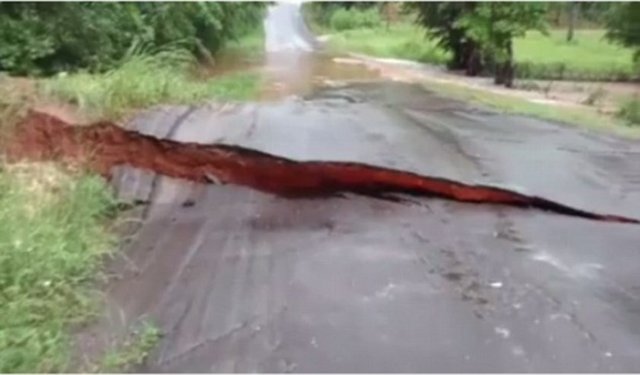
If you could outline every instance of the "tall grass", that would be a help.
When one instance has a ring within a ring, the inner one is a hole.
[[[57,100],[77,105],[83,113],[88,114],[90,118],[118,118],[133,110],[164,103],[183,104],[187,103],[192,104],[214,99],[237,100],[250,98],[258,89],[258,77],[254,74],[235,74],[208,80],[198,80],[191,74],[195,62],[188,52],[176,49],[151,53],[136,51],[128,55],[117,68],[102,74],[79,73],[68,75],[61,75],[43,82],[42,86],[45,96]]]
[[[12,131],[14,125],[26,114],[28,108],[34,103],[34,93],[35,89],[32,84],[26,81],[7,77],[0,76],[0,147],[2,147],[2,143],[5,139],[6,135]]]
[[[21,165],[3,166],[0,174],[0,372],[44,372],[65,371],[70,357],[69,326],[89,318],[93,311],[90,283],[99,271],[101,257],[110,251],[110,237],[103,227],[103,219],[112,204],[111,196],[100,177],[84,175],[72,176],[51,164]]]

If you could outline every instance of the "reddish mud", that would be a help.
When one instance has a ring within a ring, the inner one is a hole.
[[[204,183],[224,183],[241,185],[286,197],[307,197],[335,195],[348,192],[384,198],[388,194],[400,193],[424,196],[435,196],[462,202],[498,204],[542,209],[562,214],[595,220],[628,223],[640,223],[637,219],[619,216],[598,214],[577,209],[544,199],[490,186],[470,185],[445,179],[418,175],[412,173],[355,163],[329,162],[300,162],[240,147],[177,142],[169,140],[159,139],[128,130],[108,122],[101,122],[85,127],[74,126],[47,114],[32,112],[21,124],[5,149],[9,160],[27,159],[32,160],[71,160],[86,163],[88,167],[109,178],[112,167],[119,165],[126,165],[149,170],[166,176]]]

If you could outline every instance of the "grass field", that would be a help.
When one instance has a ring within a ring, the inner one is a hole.
[[[629,80],[635,76],[632,60],[632,51],[607,42],[604,38],[604,30],[576,30],[574,42],[566,43],[566,30],[552,30],[547,37],[538,32],[529,32],[526,37],[514,39],[515,60],[518,67],[516,74],[518,78],[568,80]],[[382,57],[393,57],[429,63],[443,64],[448,56],[431,41],[424,37],[424,31],[415,25],[407,24],[398,24],[389,28],[360,29],[337,32],[328,31],[332,36],[329,40],[329,48],[335,52],[357,52]]]
[[[542,78],[580,80],[628,80],[634,76],[634,69],[632,61],[632,50],[621,47],[604,40],[604,30],[577,30],[574,35],[574,39],[571,43],[566,41],[566,30],[551,30],[547,36],[537,32],[529,32],[526,37],[515,39],[514,45],[515,60],[520,66],[519,76],[525,78]],[[524,71],[526,67],[531,68],[531,72]]]

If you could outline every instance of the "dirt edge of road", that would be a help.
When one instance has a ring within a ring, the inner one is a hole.
[[[540,93],[533,91],[514,88],[509,89],[483,84],[481,80],[476,80],[450,73],[436,67],[407,60],[387,59],[355,53],[348,53],[347,58],[336,58],[340,62],[346,64],[360,64],[376,71],[383,77],[395,81],[421,84],[431,90],[435,90],[444,95],[456,99],[463,100],[472,104],[490,107],[503,112],[533,116],[570,125],[583,127],[596,131],[610,133],[632,139],[640,138],[640,129],[626,124],[612,113],[608,112],[604,113],[591,106],[557,98],[551,99]]]

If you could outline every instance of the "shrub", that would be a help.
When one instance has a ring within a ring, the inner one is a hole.
[[[116,65],[133,45],[140,44],[156,48],[179,43],[195,55],[204,56],[217,53],[226,41],[235,39],[260,24],[265,3],[226,3],[204,2],[166,3],[161,2],[133,3],[108,2],[100,3],[40,3],[34,2],[16,3],[0,2],[0,70],[16,75],[51,75],[57,72],[87,69],[94,71],[105,71]]]
[[[409,40],[390,49],[393,55],[403,59],[413,60],[421,62],[442,65],[446,63],[447,59],[447,55],[442,50],[435,46],[430,45],[430,44],[420,40]]]
[[[382,22],[378,9],[373,7],[364,10],[360,10],[355,8],[349,9],[339,8],[331,15],[330,22],[330,27],[338,31],[362,28],[375,28],[380,26]]]
[[[195,59],[184,49],[171,49],[153,53],[142,51],[136,51],[129,54],[118,67],[101,74],[75,73],[67,75],[60,75],[43,82],[43,90],[46,96],[58,101],[68,102],[77,105],[85,114],[90,114],[93,119],[110,118],[119,118],[133,110],[154,105],[167,103],[184,104],[202,102],[213,98],[236,99],[245,99],[253,94],[258,86],[258,78],[252,74],[238,74],[205,81],[195,79],[189,74]]]
[[[633,126],[640,126],[640,98],[636,96],[634,98],[626,100],[621,106],[618,113],[618,116],[626,121]]]

